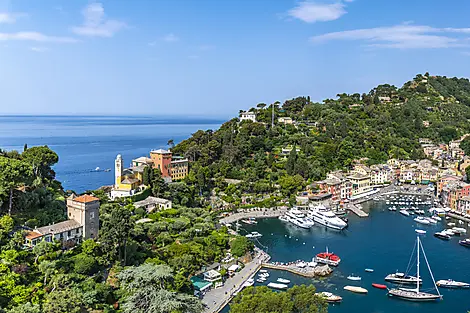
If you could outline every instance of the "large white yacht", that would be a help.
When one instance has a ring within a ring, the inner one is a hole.
[[[314,224],[313,220],[305,216],[305,214],[295,207],[286,212],[285,214],[286,220],[299,227],[308,229],[309,228],[313,226]]]
[[[347,223],[340,218],[335,215],[331,210],[322,205],[319,205],[313,208],[308,211],[307,216],[314,220],[317,223],[333,229],[341,230],[347,227]]]

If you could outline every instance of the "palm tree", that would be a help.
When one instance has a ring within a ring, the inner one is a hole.
[[[173,139],[169,139],[167,143],[167,145],[171,148],[175,147],[174,146],[174,140]]]

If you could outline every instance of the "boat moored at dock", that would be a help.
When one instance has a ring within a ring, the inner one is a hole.
[[[440,231],[442,232],[436,232],[434,235],[434,237],[444,240],[450,240],[451,236],[444,231]]]
[[[460,240],[459,239],[459,244],[465,247],[470,248],[470,239],[466,238],[468,239]]]
[[[332,229],[341,230],[347,227],[347,223],[343,220],[335,215],[331,210],[322,205],[319,205],[313,208],[308,211],[307,216],[312,219],[316,223],[327,227]]]
[[[299,227],[307,229],[311,228],[314,224],[313,220],[307,217],[306,216],[305,214],[295,207],[285,213],[285,218],[286,216],[287,221]]]
[[[290,280],[282,278],[278,278],[277,281],[277,282],[285,284],[289,284],[290,282]]]
[[[326,252],[318,253],[316,256],[316,262],[334,266],[338,266],[341,261],[341,258],[333,253],[329,252],[328,253],[328,248]]]

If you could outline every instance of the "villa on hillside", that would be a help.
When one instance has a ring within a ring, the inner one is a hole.
[[[240,113],[240,121],[249,121],[256,122],[256,113],[248,111],[244,111]]]
[[[100,202],[98,198],[90,195],[83,195],[78,197],[73,194],[67,198],[67,214],[68,220],[54,224],[33,229],[27,232],[25,238],[25,248],[32,248],[43,240],[51,243],[55,240],[60,241],[65,245],[72,246],[84,240],[91,238],[98,239],[99,225],[99,212]]]
[[[172,208],[172,204],[171,200],[160,198],[149,196],[151,197],[147,197],[145,200],[139,201],[134,203],[134,207],[137,208],[142,208],[146,210],[149,213],[156,209],[161,210],[170,209]]]

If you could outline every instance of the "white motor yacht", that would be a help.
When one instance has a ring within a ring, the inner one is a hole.
[[[411,214],[405,209],[401,209],[399,212],[403,215],[408,216]]]
[[[438,287],[449,288],[469,288],[470,286],[470,284],[468,283],[460,282],[449,279],[447,280],[440,280],[436,282],[436,284]]]
[[[295,207],[285,213],[285,216],[289,222],[299,227],[308,229],[314,225],[314,221],[311,219],[305,216],[306,215]]]
[[[334,229],[341,230],[347,227],[347,223],[340,218],[335,215],[331,210],[322,205],[319,205],[310,209],[307,214],[313,221],[321,225]]]
[[[415,222],[420,223],[425,225],[429,225],[430,223],[430,221],[423,217],[416,217],[414,220]]]
[[[385,277],[385,281],[392,282],[390,283],[405,284],[415,284],[419,282],[420,285],[422,283],[422,279],[409,275],[402,273],[398,272],[394,274],[390,274]]]

